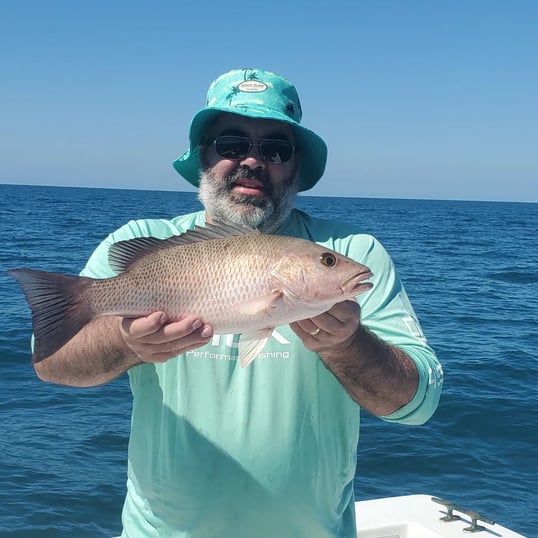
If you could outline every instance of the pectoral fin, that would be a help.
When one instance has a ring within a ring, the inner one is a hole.
[[[238,346],[239,356],[240,363],[242,367],[245,367],[251,363],[263,349],[272,333],[273,329],[268,327],[267,329],[263,329],[254,333],[245,334],[241,334]]]
[[[275,290],[267,295],[254,298],[233,306],[232,309],[237,311],[245,315],[252,315],[269,314],[278,304],[281,301],[284,294],[281,290]]]

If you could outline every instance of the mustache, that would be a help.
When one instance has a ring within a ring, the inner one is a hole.
[[[242,167],[235,170],[227,176],[225,178],[226,187],[231,188],[232,186],[237,180],[244,179],[256,180],[262,184],[263,188],[269,195],[272,194],[273,188],[272,184],[270,180],[266,171],[262,169],[251,169]]]

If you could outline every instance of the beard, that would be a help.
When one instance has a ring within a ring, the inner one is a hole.
[[[223,178],[219,178],[209,169],[201,171],[198,198],[202,203],[210,217],[216,221],[226,221],[250,227],[264,233],[271,233],[277,230],[290,214],[296,199],[298,188],[298,182],[294,175],[286,179],[282,184],[277,194],[265,170],[251,170],[247,168],[240,168]],[[242,179],[251,179],[259,181],[263,186],[263,196],[256,196],[233,192],[233,187],[236,181]]]

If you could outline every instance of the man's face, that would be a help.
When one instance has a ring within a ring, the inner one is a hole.
[[[266,158],[268,153],[257,145],[260,140],[288,140],[293,146],[295,142],[291,127],[286,123],[270,120],[253,119],[223,112],[211,126],[208,133],[209,142],[202,156],[202,164],[203,172],[201,176],[199,197],[206,209],[208,221],[224,220],[243,224],[267,232],[274,232],[289,215],[295,201],[298,185],[296,178],[297,162],[295,151],[286,162],[278,162],[280,159]],[[218,137],[227,135],[245,137],[253,144],[247,154],[235,158],[219,155],[213,141]]]

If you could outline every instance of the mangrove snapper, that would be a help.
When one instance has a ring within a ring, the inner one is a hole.
[[[172,321],[190,315],[198,316],[213,327],[215,334],[241,334],[239,342],[239,358],[243,366],[249,364],[263,348],[275,327],[321,314],[338,302],[351,298],[371,288],[372,284],[364,281],[372,276],[368,268],[351,259],[305,239],[262,234],[235,224],[214,224],[165,239],[137,238],[112,244],[109,251],[109,265],[119,275],[105,280],[26,269],[14,269],[7,271],[21,286],[31,309],[35,340],[34,360],[39,361],[53,354],[96,317],[110,315],[141,317],[156,311],[165,311]]]

